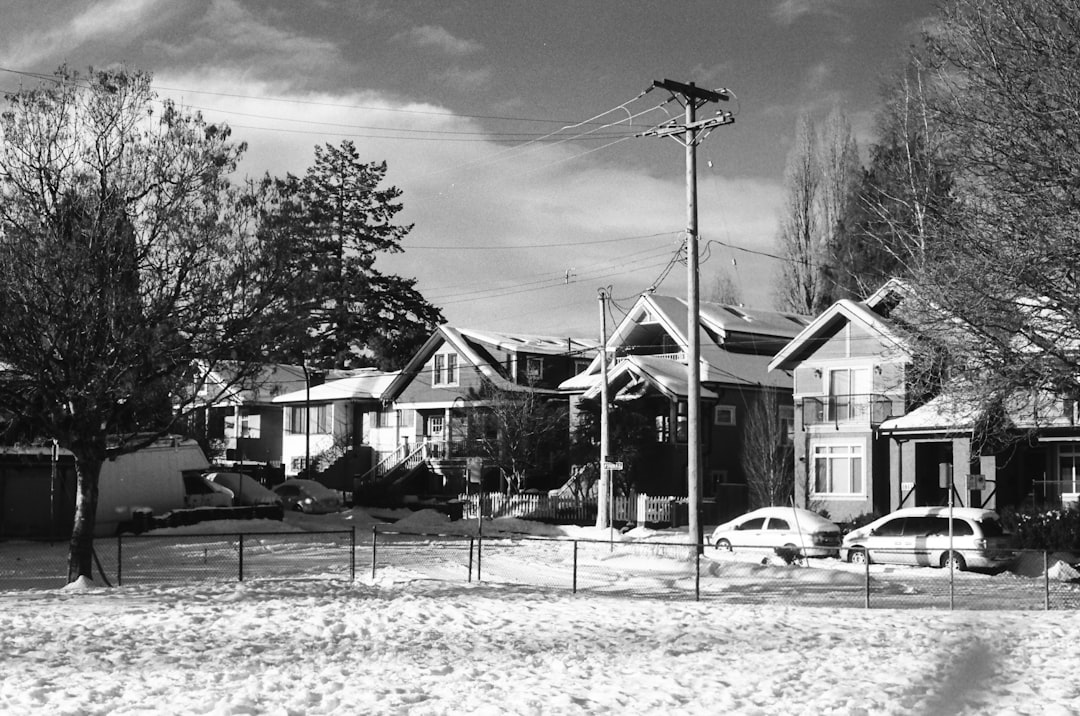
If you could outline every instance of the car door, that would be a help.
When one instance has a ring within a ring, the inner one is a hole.
[[[927,515],[926,516],[908,517],[904,525],[905,563],[922,566],[932,565],[935,550],[939,549],[943,534],[946,544],[948,539],[948,520],[942,517]]]
[[[755,517],[738,524],[732,532],[731,536],[731,540],[733,547],[751,548],[761,548],[765,546],[765,517]]]
[[[791,528],[789,522],[785,519],[777,517],[769,517],[763,533],[763,545],[772,548],[781,547],[789,543],[797,545],[797,539],[791,535]]]
[[[905,546],[903,534],[906,517],[895,517],[880,524],[866,540],[866,548],[873,562],[903,564],[907,558],[904,556]]]

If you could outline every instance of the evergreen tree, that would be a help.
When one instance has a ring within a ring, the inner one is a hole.
[[[444,319],[439,309],[427,302],[415,287],[415,280],[380,272],[374,265],[379,254],[402,252],[401,242],[413,227],[393,222],[403,207],[399,200],[402,192],[396,187],[381,187],[387,170],[386,163],[362,163],[353,142],[345,141],[338,148],[330,145],[315,147],[315,161],[302,179],[288,174],[284,179],[265,178],[259,191],[263,212],[260,232],[271,244],[292,243],[287,253],[296,271],[304,275],[304,291],[294,306],[305,314],[291,333],[280,336],[270,348],[271,354],[285,362],[301,362],[321,368],[346,368],[375,364],[388,369],[402,365]]]

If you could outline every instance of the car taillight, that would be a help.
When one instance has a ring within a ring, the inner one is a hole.
[[[976,549],[985,549],[987,545],[987,541],[984,539],[974,539],[974,545]]]

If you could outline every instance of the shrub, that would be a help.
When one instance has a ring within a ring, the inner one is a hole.
[[[1020,548],[1053,551],[1080,551],[1080,510],[1070,509],[1056,509],[1046,510],[1024,509],[1016,510],[1007,509],[999,511],[1004,529],[1016,535]]]

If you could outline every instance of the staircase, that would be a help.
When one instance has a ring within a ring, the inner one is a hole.
[[[411,447],[407,445],[400,446],[365,473],[356,479],[356,487],[378,485],[384,483],[393,475],[402,472],[408,472],[428,459],[431,449],[430,442],[424,441],[418,445]]]

